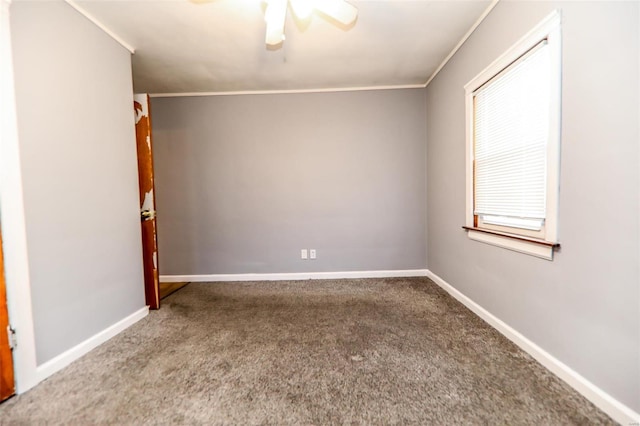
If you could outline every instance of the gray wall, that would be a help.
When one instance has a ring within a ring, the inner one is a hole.
[[[429,269],[585,377],[636,411],[640,411],[639,206],[638,141],[639,15],[637,2],[580,2],[558,3],[528,2],[501,2],[427,89],[428,157],[428,263]],[[559,219],[561,251],[552,262],[469,240],[461,228],[465,221],[465,166],[464,85],[555,8],[563,9],[563,114],[560,213]]]
[[[425,94],[423,89],[332,93],[228,96],[152,99],[152,113],[159,235],[160,274],[268,273],[359,270],[412,269],[426,267]],[[318,260],[300,261],[300,248],[316,248]]]
[[[26,227],[35,333],[38,365],[92,336],[144,306],[137,174],[130,55],[127,51],[64,2],[13,2],[11,13],[19,141],[22,163]]]

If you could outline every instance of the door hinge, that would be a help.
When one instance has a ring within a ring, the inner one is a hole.
[[[9,345],[12,350],[16,348],[17,346],[17,342],[16,331],[9,324],[7,327],[7,332]]]

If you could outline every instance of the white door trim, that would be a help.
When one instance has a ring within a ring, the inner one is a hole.
[[[17,346],[13,351],[14,371],[17,393],[23,393],[38,383],[36,353],[32,309],[23,196],[22,177],[18,137],[10,27],[10,0],[0,0],[0,74],[3,78],[0,82],[1,121],[0,148],[0,196],[5,270],[7,289],[7,299],[10,322],[16,331]]]

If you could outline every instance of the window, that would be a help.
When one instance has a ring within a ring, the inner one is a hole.
[[[466,85],[467,159],[467,206],[466,229],[470,238],[551,260],[557,243],[557,217],[559,169],[561,76],[560,15],[554,12],[479,75]]]

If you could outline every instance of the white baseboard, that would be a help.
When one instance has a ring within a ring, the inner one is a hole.
[[[427,270],[427,276],[456,299],[539,362],[545,367],[569,385],[616,421],[623,425],[640,423],[640,415],[595,385],[518,332],[432,272]]]
[[[98,346],[110,339],[135,323],[148,315],[149,311],[148,305],[128,316],[72,348],[44,363],[36,368],[36,375],[39,382],[47,378],[70,364]]]
[[[368,278],[408,277],[419,276],[427,276],[427,269],[416,269],[414,270],[390,270],[366,271],[315,272],[287,273],[267,273],[245,274],[219,274],[197,275],[160,275],[160,282],[219,282],[242,281],[266,281],[289,280],[341,279]]]

